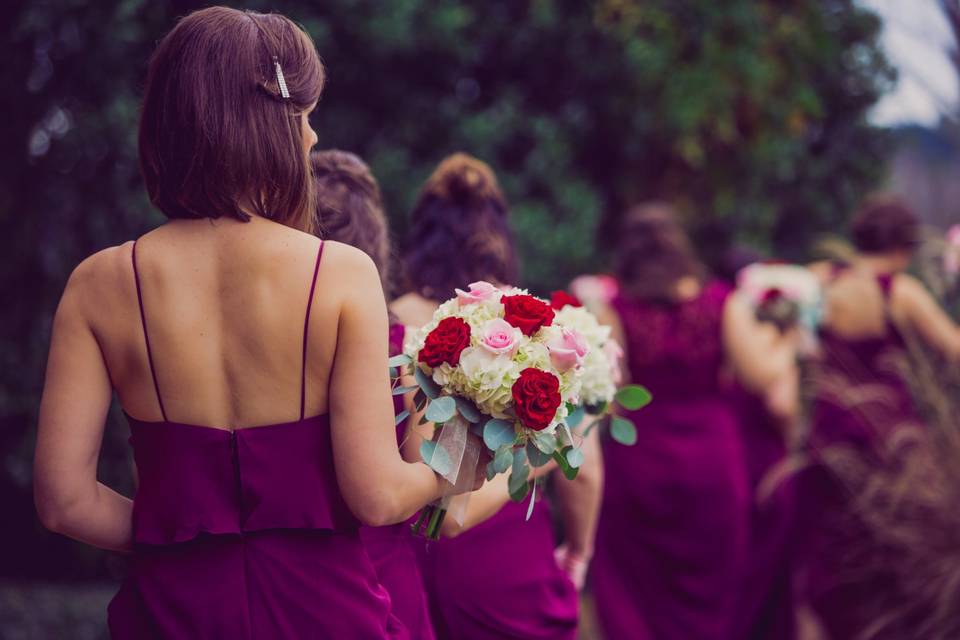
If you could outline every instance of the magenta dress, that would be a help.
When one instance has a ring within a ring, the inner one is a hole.
[[[108,608],[108,622],[112,638],[138,640],[146,638],[239,639],[262,638],[409,638],[407,632],[390,612],[390,601],[359,538],[359,524],[346,505],[336,482],[328,416],[304,416],[305,385],[302,377],[300,420],[236,430],[181,423],[168,419],[156,379],[141,296],[140,307],[149,360],[163,421],[147,422],[128,416],[139,479],[133,510],[133,551],[130,573]],[[321,244],[311,287],[311,302],[322,251]],[[134,247],[133,262],[139,298],[141,294]],[[307,340],[304,324],[304,370]]]
[[[390,596],[392,604],[392,612],[407,628],[411,637],[417,640],[433,640],[434,636],[422,577],[414,546],[417,542],[411,532],[409,521],[382,527],[364,527],[360,530],[361,538],[373,563],[379,580]],[[403,324],[392,324],[390,328],[390,342],[391,356],[401,352],[405,332]],[[405,434],[406,422],[397,426],[397,436],[398,446],[402,445]],[[403,396],[394,396],[395,414],[399,415],[403,408]]]
[[[607,441],[604,452],[606,470],[604,498],[591,574],[597,616],[606,638],[640,640],[725,640],[733,638],[738,598],[748,541],[750,497],[736,402],[720,383],[723,363],[722,318],[730,287],[712,282],[694,299],[682,303],[658,305],[619,295],[612,303],[625,329],[631,379],[649,387],[655,400],[641,411],[627,415],[637,424],[638,442],[632,448]]]
[[[820,332],[823,356],[815,375],[816,393],[813,409],[810,443],[811,455],[815,461],[827,452],[842,448],[859,455],[862,462],[876,461],[892,435],[899,429],[922,429],[923,423],[902,373],[908,362],[907,345],[902,335],[890,319],[888,311],[885,334],[879,337],[856,340],[846,339],[823,327]],[[894,575],[884,569],[886,563],[866,555],[883,552],[870,547],[869,529],[860,522],[849,507],[847,496],[852,487],[839,479],[824,466],[813,466],[802,478],[801,510],[806,531],[805,555],[807,559],[804,594],[832,638],[853,638],[882,614],[885,607],[882,595],[895,592]],[[889,301],[893,276],[879,276],[878,282],[885,299]],[[840,274],[844,268],[837,267],[835,273]]]
[[[748,477],[752,494],[749,552],[746,560],[738,610],[736,638],[746,640],[792,640],[796,635],[794,576],[797,514],[796,486],[795,477],[784,477],[772,494],[759,501],[757,490],[769,472],[787,457],[785,441],[780,428],[767,410],[762,399],[739,388],[737,393]]]
[[[443,640],[572,640],[576,637],[578,618],[578,594],[571,580],[558,566],[554,557],[555,541],[548,503],[544,500],[536,504],[530,521],[525,521],[527,503],[508,503],[493,517],[452,539],[444,539],[428,544],[421,540],[420,555],[436,636]]]

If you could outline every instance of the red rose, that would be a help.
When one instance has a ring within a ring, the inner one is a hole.
[[[512,393],[515,411],[523,426],[538,431],[544,429],[552,422],[561,403],[561,398],[559,390],[560,381],[555,375],[535,368],[529,368],[522,371],[519,378],[512,386]]]
[[[505,310],[504,320],[511,325],[521,330],[523,334],[529,337],[533,335],[542,327],[551,325],[554,317],[554,310],[546,303],[530,295],[503,296],[502,300]]]
[[[459,362],[462,351],[470,345],[471,331],[470,326],[462,319],[454,317],[442,319],[436,328],[427,335],[425,343],[418,356],[418,360],[433,368],[445,363],[456,366]]]
[[[578,307],[582,307],[581,301],[573,295],[563,290],[559,290],[551,293],[550,303],[552,308],[556,310],[560,310],[567,306]]]

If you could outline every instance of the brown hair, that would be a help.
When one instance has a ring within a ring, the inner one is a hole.
[[[486,280],[507,284],[513,284],[517,277],[517,260],[512,232],[509,224],[507,204],[491,168],[485,163],[464,153],[456,153],[444,159],[426,182],[411,215],[411,222],[404,247],[404,259],[407,285],[409,289],[435,301],[442,301],[452,296],[456,287],[464,287],[473,281]]]
[[[240,204],[251,207],[257,215],[303,230],[309,230],[313,214],[310,174],[300,116],[317,102],[324,84],[324,70],[311,38],[286,16],[243,11],[218,6],[197,11],[184,18],[161,41],[150,60],[139,132],[140,166],[151,201],[169,218],[234,218],[246,222],[250,217],[240,209]],[[282,96],[274,63],[279,63],[290,98]]]
[[[674,302],[676,298],[676,285],[684,277],[693,277],[703,281],[704,269],[694,252],[690,239],[677,221],[669,204],[651,202],[636,206],[628,211],[622,222],[615,265],[615,271],[625,292],[629,295],[643,299],[658,302]]]
[[[316,208],[315,227],[322,237],[354,246],[369,255],[377,267],[385,293],[389,296],[391,285],[390,271],[391,253],[388,226],[380,189],[368,166],[357,155],[339,150],[314,151],[310,156],[314,177]]]
[[[889,195],[875,195],[865,200],[854,215],[850,229],[853,243],[860,252],[874,254],[900,250],[912,251],[919,242],[919,220],[910,208],[898,197]]]

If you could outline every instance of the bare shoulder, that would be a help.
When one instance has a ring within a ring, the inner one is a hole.
[[[895,306],[908,305],[927,304],[933,301],[932,296],[925,286],[920,280],[913,276],[905,273],[900,273],[894,277],[891,291],[892,301]]]
[[[390,311],[399,319],[402,324],[409,326],[419,326],[425,324],[430,321],[437,307],[436,303],[414,292],[410,292],[399,297],[390,303]]]
[[[127,287],[132,286],[133,279],[132,252],[132,241],[124,244],[106,248],[93,254],[82,261],[72,272],[67,282],[61,304],[75,310],[91,311],[100,308],[120,292],[126,293]]]

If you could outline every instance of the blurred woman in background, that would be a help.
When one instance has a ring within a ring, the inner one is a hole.
[[[436,635],[446,639],[574,639],[578,620],[578,594],[573,581],[581,576],[592,551],[596,516],[599,509],[601,464],[595,433],[583,443],[586,460],[575,481],[560,480],[553,485],[554,500],[538,503],[529,522],[524,520],[527,505],[510,502],[504,473],[471,496],[463,528],[448,514],[441,534],[449,537],[431,545],[421,557]],[[446,158],[427,181],[414,208],[403,255],[409,291],[390,306],[404,325],[421,326],[429,321],[438,305],[472,282],[483,280],[499,285],[515,284],[518,265],[509,224],[507,204],[489,166],[463,153]],[[556,546],[549,505],[556,506],[565,531],[561,569],[555,556]],[[542,474],[553,468],[549,465],[536,470]]]
[[[806,594],[831,638],[855,638],[877,618],[881,593],[891,589],[892,578],[870,548],[869,535],[849,506],[849,496],[860,491],[862,464],[846,464],[850,453],[861,463],[881,465],[896,436],[925,425],[910,390],[910,347],[915,341],[948,363],[960,362],[960,330],[918,280],[905,273],[919,239],[919,220],[901,200],[882,196],[866,200],[852,220],[851,234],[856,253],[848,262],[813,265],[826,287],[826,317],[819,334],[823,356],[817,366],[810,446],[814,461],[821,464],[810,471],[804,481],[804,512],[812,531]]]
[[[337,150],[312,152],[311,161],[316,191],[316,227],[321,238],[354,246],[370,256],[379,273],[383,289],[388,294],[392,289],[391,266],[392,254],[388,224],[379,187],[368,166],[355,154]],[[362,527],[360,534],[380,581],[390,595],[392,612],[406,627],[413,639],[428,640],[434,638],[419,566],[413,549],[409,522],[380,527]],[[407,462],[421,462],[418,450],[420,441],[407,420],[396,426],[397,444]],[[391,317],[389,336],[390,355],[401,354],[405,332],[404,326]],[[394,396],[394,414],[398,415],[412,403],[401,396]]]
[[[743,387],[762,397],[789,376],[795,358],[791,339],[766,342],[757,338],[758,325],[749,306],[721,282],[707,280],[688,238],[666,204],[647,204],[630,211],[625,217],[615,266],[621,290],[601,319],[613,327],[613,337],[625,346],[626,381],[646,385],[655,397],[651,405],[629,416],[638,427],[638,445],[631,447],[609,446],[604,450],[606,482],[592,575],[598,619],[606,637],[660,640],[734,639],[741,583],[748,549],[751,501],[736,400],[723,380],[728,369]]]

